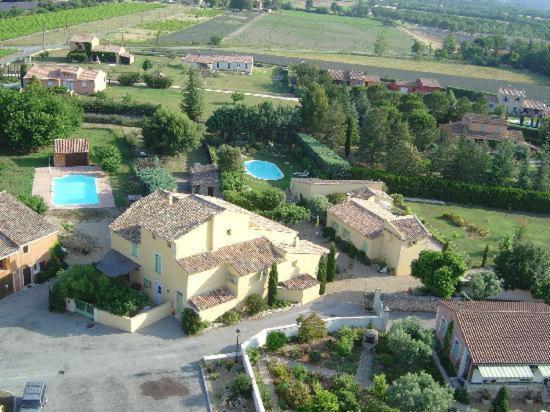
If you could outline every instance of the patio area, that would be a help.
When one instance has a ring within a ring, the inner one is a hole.
[[[50,209],[71,209],[94,208],[111,208],[115,207],[113,194],[108,175],[96,166],[79,166],[75,167],[49,167],[35,168],[35,172],[31,194],[41,196]],[[57,205],[53,203],[53,179],[63,177],[68,175],[82,175],[94,178],[97,194],[98,204],[91,204]]]

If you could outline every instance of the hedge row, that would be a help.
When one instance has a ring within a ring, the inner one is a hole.
[[[334,151],[311,136],[306,134],[298,133],[297,136],[298,141],[301,145],[305,155],[312,159],[328,178],[340,178],[349,176],[351,167],[349,163],[343,159]]]
[[[100,99],[96,99],[92,100],[82,100],[78,102],[85,113],[108,114],[132,115],[143,116],[150,116],[161,106],[149,103],[125,102]]]
[[[123,126],[128,127],[142,127],[143,123],[143,118],[138,118],[121,115],[111,115],[91,113],[85,113],[83,117],[84,122],[89,123],[107,124],[111,124]]]
[[[456,98],[466,97],[471,100],[476,100],[484,96],[488,96],[488,94],[477,90],[468,89],[451,86],[447,86],[447,90],[452,91]]]
[[[357,167],[353,167],[351,171],[352,179],[373,179],[382,180],[388,187],[390,193],[400,193],[406,196],[438,199],[439,200],[470,204],[508,210],[517,210],[541,213],[550,213],[550,193],[498,186],[484,185],[424,176],[407,176],[391,174],[381,170]]]
[[[524,137],[528,142],[538,146],[542,146],[546,140],[542,136],[540,132],[537,128],[518,125],[509,124],[507,129],[513,130],[517,130],[522,132]],[[526,116],[525,121],[526,125],[530,122],[530,118]]]

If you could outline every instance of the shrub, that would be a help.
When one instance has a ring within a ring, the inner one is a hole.
[[[238,148],[223,144],[217,150],[217,165],[220,171],[242,171],[243,169],[242,161],[241,156],[241,152]]]
[[[260,350],[257,348],[252,348],[254,347],[247,349],[246,353],[252,365],[257,365],[260,358]]]
[[[176,188],[176,183],[174,178],[162,167],[150,168],[136,169],[135,172],[138,179],[142,186],[143,193],[148,194],[152,193],[160,189],[171,191]]]
[[[125,286],[111,285],[110,287],[103,290],[98,294],[96,303],[97,307],[118,316],[127,316],[132,317],[139,313],[148,303],[148,299],[146,295],[134,289]]]
[[[244,189],[245,184],[244,175],[241,171],[234,171],[232,172],[220,172],[219,175],[220,191],[224,194],[224,198],[232,197],[230,196],[232,195],[225,192],[234,192],[238,197],[238,192]]]
[[[334,392],[343,390],[352,392],[353,393],[357,393],[359,390],[359,384],[354,376],[347,374],[337,374],[331,378],[331,387]]]
[[[322,231],[322,233],[324,237],[334,241],[336,236],[336,234],[335,229],[331,228],[333,227],[325,226]]]
[[[339,408],[339,404],[337,396],[327,390],[323,389],[321,385],[318,383],[313,385],[314,389],[314,394],[312,398],[312,404],[309,410],[313,412],[338,412]]]
[[[57,281],[51,286],[48,292],[48,306],[50,311],[64,312],[66,310],[66,306],[65,297],[62,289],[61,282]]]
[[[441,217],[443,219],[458,227],[462,227],[466,226],[466,221],[462,216],[452,213],[443,213]]]
[[[88,57],[85,51],[83,51],[73,50],[68,53],[66,57],[67,62],[76,62],[80,63],[85,62],[88,58]]]
[[[329,178],[345,177],[349,176],[351,168],[349,163],[345,160],[341,158],[338,154],[328,147],[324,145],[311,136],[306,134],[299,133],[297,136],[298,141],[301,145],[306,155],[312,158],[315,162],[318,168]]]
[[[270,372],[278,379],[283,380],[288,380],[290,377],[290,372],[288,368],[284,365],[280,363],[271,363],[269,367]]]
[[[270,307],[274,304],[277,298],[278,288],[278,272],[276,263],[273,263],[270,269],[269,274],[268,283],[267,303]]]
[[[454,394],[454,399],[459,402],[465,405],[469,405],[470,403],[470,399],[469,394],[465,387],[459,387],[455,389]]]
[[[352,352],[353,346],[353,342],[349,337],[345,336],[344,337],[340,337],[336,344],[335,350],[336,349],[337,354],[342,357],[346,357],[350,355]]]
[[[82,108],[85,113],[90,113],[111,115],[116,114],[123,115],[150,116],[161,106],[156,104],[146,103],[116,101],[101,99],[97,99],[91,100],[78,100],[78,105]]]
[[[296,224],[302,221],[308,220],[310,217],[310,211],[306,208],[289,203],[283,203],[278,206],[273,211],[269,211],[261,213],[264,216],[270,219],[282,222],[286,224]]]
[[[222,323],[225,327],[226,326],[232,325],[237,323],[242,319],[242,315],[237,311],[235,309],[231,309],[216,319],[217,324],[218,323]]]
[[[298,380],[294,380],[286,385],[282,391],[283,398],[288,406],[292,409],[298,409],[305,406],[309,404],[311,400],[311,395],[309,386],[303,382]]]
[[[128,73],[122,73],[118,76],[117,80],[120,85],[123,86],[131,86],[138,82],[140,80],[141,76],[138,72],[130,72]]]
[[[326,196],[319,195],[310,200],[307,205],[311,212],[313,218],[319,217],[321,220],[326,221],[326,213],[327,209],[331,207],[329,200]]]
[[[490,296],[494,296],[502,291],[501,283],[497,276],[494,272],[490,271],[484,271],[472,274],[468,282],[468,283],[472,290],[472,294],[474,299],[480,300],[488,298]]]
[[[266,340],[266,347],[268,351],[276,351],[281,348],[287,343],[287,339],[286,335],[282,332],[278,331],[272,331],[268,333]]]
[[[264,311],[268,309],[268,306],[264,299],[258,294],[252,294],[246,298],[244,306],[244,311],[248,316],[252,316]]]
[[[398,407],[399,409],[413,412],[436,411],[446,411],[450,406],[453,400],[453,390],[447,386],[440,385],[426,372],[422,371],[417,373],[408,373],[395,380],[388,390],[388,400],[391,406]]]
[[[372,395],[381,400],[384,401],[387,399],[387,393],[388,385],[386,381],[386,378],[384,374],[377,374],[379,375],[374,375],[373,380],[373,384],[371,390]]]
[[[192,335],[197,333],[205,327],[199,316],[195,311],[190,308],[186,308],[182,310],[181,320],[182,328],[187,335]]]
[[[414,339],[402,329],[397,329],[389,332],[387,336],[387,341],[388,347],[393,355],[401,362],[405,364],[409,364],[413,363],[422,364],[429,362],[432,352],[432,348],[424,342]]]
[[[343,202],[347,201],[348,197],[346,193],[335,193],[327,195],[327,197],[330,203],[335,204],[343,203]]]
[[[299,380],[300,381],[304,381],[306,378],[308,374],[306,368],[301,364],[296,364],[292,369],[292,373],[295,379]]]
[[[17,196],[17,200],[24,204],[35,212],[41,215],[45,213],[49,209],[41,196],[29,194],[27,193],[23,193]]]
[[[106,146],[97,146],[93,148],[92,154],[95,160],[100,166],[103,170],[109,173],[115,173],[119,168],[122,162],[122,156],[119,150],[116,146],[112,145]]]
[[[490,407],[489,412],[509,412],[509,391],[506,385],[500,388],[492,402]]]
[[[421,280],[425,288],[431,293],[444,298],[449,298],[455,291],[459,284],[459,280],[467,268],[466,264],[461,256],[448,250],[443,252],[425,250],[420,253],[418,258],[412,261],[411,266],[411,275]]]
[[[393,366],[394,362],[393,356],[392,355],[383,353],[383,354],[380,355],[380,362],[384,368],[389,368]]]
[[[165,89],[171,87],[174,81],[169,77],[158,73],[156,74],[144,74],[143,79],[145,83],[148,88]]]
[[[211,45],[215,45],[216,46],[221,44],[222,39],[221,37],[217,35],[212,35],[209,41],[210,46]]]
[[[308,355],[310,362],[315,363],[317,363],[321,361],[322,360],[322,356],[320,352],[312,349],[313,350],[310,350]]]
[[[231,383],[230,388],[231,394],[233,398],[237,398],[238,396],[242,396],[247,398],[251,395],[252,383],[251,378],[246,374],[242,372],[238,372],[233,382]]]
[[[326,325],[322,319],[315,312],[306,318],[301,317],[296,320],[299,325],[298,336],[301,341],[306,342],[310,342],[321,339],[327,335]]]

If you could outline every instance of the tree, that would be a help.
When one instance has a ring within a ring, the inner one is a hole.
[[[22,92],[0,87],[0,146],[15,151],[22,151],[27,152],[51,144],[55,138],[62,138],[70,136],[73,132],[79,128],[82,122],[82,110],[70,99],[63,95],[53,94],[36,79],[32,79]]]
[[[212,45],[216,46],[221,44],[222,38],[218,35],[213,35],[210,37],[209,44]]]
[[[483,268],[486,266],[489,250],[489,244],[486,244],[483,254],[482,259],[481,267]]]
[[[319,292],[320,296],[325,294],[327,277],[327,259],[325,255],[324,255],[320,257],[318,265],[317,274],[317,279],[320,283],[320,288]]]
[[[141,76],[139,72],[130,72],[126,73],[122,73],[118,76],[117,80],[120,86],[132,86],[137,82],[140,80]]]
[[[267,302],[270,307],[273,307],[277,299],[278,277],[278,272],[277,267],[275,263],[273,263],[270,270],[269,274],[268,285],[268,289]]]
[[[145,59],[142,63],[142,69],[146,72],[153,67],[153,63],[148,59]]]
[[[354,115],[348,114],[346,120],[346,130],[344,147],[345,149],[345,156],[349,157],[351,150],[352,145],[356,144],[359,140],[359,127],[358,122],[357,113],[354,109]]]
[[[529,154],[520,160],[519,174],[517,180],[517,187],[524,189],[530,189],[532,185],[532,175],[530,169],[529,158]]]
[[[539,152],[537,156],[539,161],[539,164],[535,179],[534,185],[536,190],[547,192],[550,192],[550,141],[545,144]],[[549,124],[550,124],[550,121],[545,121]]]
[[[444,412],[450,407],[453,401],[453,390],[449,387],[440,385],[427,373],[423,371],[416,373],[408,373],[395,380],[388,390],[388,400],[390,405],[399,408],[400,410],[412,412]]]
[[[105,145],[103,146],[95,146],[92,151],[92,155],[95,162],[97,162],[103,170],[109,173],[113,173],[117,171],[120,167],[122,163],[122,156],[117,146],[111,145]]]
[[[159,107],[153,114],[150,119],[145,121],[142,129],[142,133],[145,145],[156,153],[164,155],[170,155],[182,152],[188,152],[197,147],[202,139],[204,132],[202,126],[198,125],[188,118],[187,114],[172,112],[163,107]]]
[[[495,153],[493,157],[491,171],[492,182],[497,185],[505,185],[511,178],[515,169],[515,160],[514,156],[516,151],[516,144],[506,140],[498,142]]]
[[[409,141],[398,141],[396,145],[389,149],[385,158],[385,162],[384,163],[386,170],[392,173],[404,175],[419,175],[423,170],[423,164],[422,159],[415,146],[413,146]]]
[[[418,40],[415,39],[414,43],[411,47],[411,51],[417,60],[421,60],[424,56],[426,52],[426,48],[424,44]]]
[[[437,123],[436,119],[425,109],[413,109],[407,116],[407,121],[414,139],[414,144],[419,151],[423,151],[435,142],[438,131],[436,127]]]
[[[447,120],[447,118],[452,107],[451,100],[448,94],[442,91],[437,91],[425,94],[423,98],[425,104],[429,111],[436,119],[439,124]]]
[[[443,48],[447,53],[452,54],[454,53],[457,48],[457,43],[455,35],[451,31],[443,40],[443,45],[442,43]]]
[[[490,409],[489,407],[489,412],[509,412],[509,392],[507,386],[502,386],[497,393],[496,397],[493,399]]]
[[[242,171],[243,169],[242,163],[241,152],[239,148],[234,147],[224,144],[217,149],[217,167],[221,172]]]
[[[416,110],[426,111],[426,107],[422,99],[421,95],[414,93],[402,94],[399,100],[398,108],[401,113],[409,114]]]
[[[464,97],[459,98],[454,106],[451,118],[455,121],[462,119],[464,114],[474,112],[473,104],[467,97],[463,96]]]
[[[204,110],[204,87],[199,71],[194,69],[189,69],[189,77],[186,85],[183,91],[183,96],[180,107],[183,112],[186,113],[189,118],[195,121],[198,121],[202,115]]]
[[[231,9],[244,10],[250,10],[253,8],[253,4],[252,0],[230,0],[229,4],[229,8]]]
[[[449,298],[455,291],[459,284],[460,278],[467,269],[466,264],[461,256],[449,250],[442,252],[426,250],[420,252],[419,257],[411,262],[411,275],[421,280],[425,288],[430,292],[438,296],[445,298]]]
[[[468,282],[472,290],[473,299],[482,300],[495,295],[502,291],[501,283],[495,273],[491,271],[484,271],[475,273],[471,276]]]
[[[342,145],[344,145],[346,138],[347,127],[346,122],[346,115],[343,110],[342,106],[339,102],[335,101],[330,106],[324,117],[323,121],[322,130],[320,130],[324,136],[322,140],[325,144],[333,149],[333,150],[338,151]]]
[[[231,94],[231,98],[233,102],[233,104],[236,104],[240,102],[243,102],[245,97],[244,93],[236,91]]]
[[[378,374],[373,376],[373,384],[370,390],[373,396],[383,401],[387,401],[387,395],[388,385],[384,374]]]
[[[415,339],[403,329],[392,329],[387,336],[387,342],[388,348],[394,356],[401,364],[406,365],[415,364],[420,365],[424,365],[430,361],[432,350],[431,346],[421,340]]]
[[[327,282],[331,282],[335,280],[336,276],[336,247],[333,241],[330,246],[329,255],[328,253],[327,262]]]
[[[300,316],[297,320],[297,324],[299,325],[298,334],[298,338],[303,342],[309,343],[320,339],[326,336],[327,334],[326,326],[323,320],[316,313],[312,313],[306,318]]]
[[[374,53],[379,56],[381,56],[386,53],[386,52],[388,48],[388,43],[387,34],[385,30],[383,30],[378,33],[376,40],[374,44]]]
[[[312,132],[321,132],[324,125],[325,127],[325,118],[328,111],[329,105],[328,99],[323,88],[317,83],[313,83],[304,89],[300,98],[302,123],[302,127],[306,130]]]

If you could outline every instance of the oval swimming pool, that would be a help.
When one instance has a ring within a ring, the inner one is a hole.
[[[273,163],[267,161],[257,160],[248,160],[243,163],[246,173],[256,178],[263,180],[278,180],[283,178],[284,176],[283,172]]]
[[[53,201],[53,205],[87,205],[98,204],[98,198],[95,179],[94,177],[76,174],[69,174],[64,176],[53,178],[52,183],[52,188],[53,192],[52,197]]]

